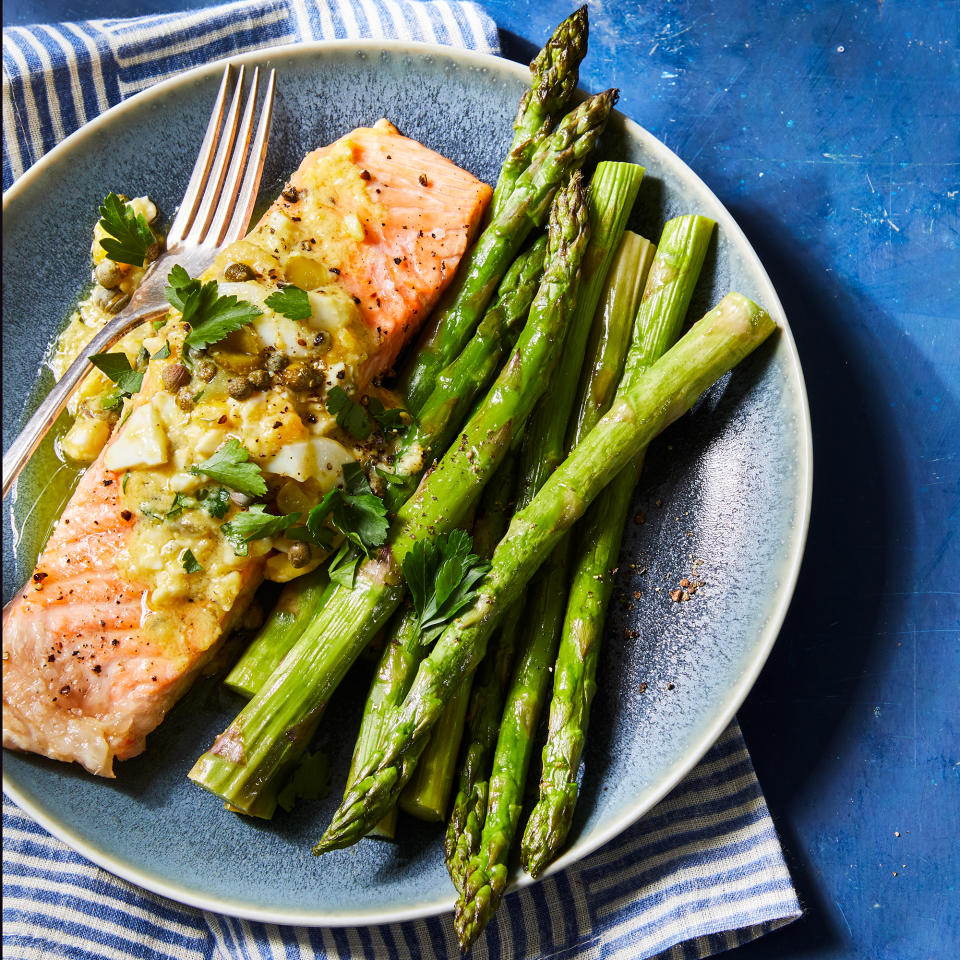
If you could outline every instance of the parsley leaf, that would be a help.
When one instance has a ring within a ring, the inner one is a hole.
[[[329,517],[334,526],[343,533],[349,543],[354,544],[367,556],[385,543],[389,526],[386,508],[382,500],[373,493],[359,463],[352,462],[343,465],[345,489],[336,488],[328,492],[320,503],[310,510],[306,523],[308,531],[319,542],[322,535],[324,521]]]
[[[292,809],[298,799],[317,800],[323,798],[328,793],[330,772],[328,756],[320,751],[312,753],[308,752],[303,755],[290,778],[277,795],[277,804],[288,813]]]
[[[143,371],[133,370],[125,354],[121,352],[115,353],[104,353],[92,355],[89,360],[124,392],[129,395],[137,392],[141,389],[144,375]]]
[[[265,304],[273,310],[294,321],[306,320],[312,316],[312,311],[307,292],[294,285],[289,285],[265,298]]]
[[[283,532],[300,518],[300,512],[281,516],[267,514],[264,505],[254,505],[247,510],[239,513],[229,522],[221,526],[221,530],[233,544],[236,553],[242,556],[247,554],[247,545],[251,540],[268,538]]]
[[[224,517],[229,509],[230,501],[230,495],[228,490],[223,487],[218,487],[205,494],[202,498],[202,505],[209,515],[215,518],[220,519]]]
[[[167,341],[164,346],[154,355],[155,359],[165,359],[171,357],[171,351],[169,341]]]
[[[147,249],[155,242],[153,234],[143,214],[136,213],[112,191],[107,196],[99,208],[100,226],[109,236],[102,238],[99,243],[110,259],[116,262],[142,267],[146,259]]]
[[[350,543],[345,541],[330,563],[328,569],[328,576],[331,582],[337,583],[349,589],[353,589],[357,569],[362,556]]]
[[[203,570],[202,565],[198,562],[190,549],[186,549],[181,558],[181,562],[183,567],[188,574],[193,574]]]
[[[335,416],[338,425],[357,439],[364,440],[369,438],[374,429],[374,420],[385,433],[398,431],[404,427],[402,415],[405,411],[400,408],[385,408],[381,401],[374,397],[368,397],[366,409],[360,402],[350,399],[341,386],[334,386],[327,393],[326,404],[328,411]]]
[[[197,465],[189,467],[189,472],[195,475],[204,475],[234,490],[252,497],[262,496],[268,491],[259,466],[250,460],[250,454],[236,439],[231,437],[211,456]]]
[[[120,410],[123,404],[124,399],[129,395],[122,390],[118,389],[107,394],[101,398],[101,406],[107,410]]]
[[[201,288],[201,281],[191,278],[186,270],[178,264],[173,266],[168,275],[167,280],[168,284],[165,288],[165,295],[169,303],[177,309],[183,311],[184,303],[189,294]]]
[[[187,496],[180,492],[177,492],[170,508],[165,515],[166,519],[175,519],[181,515],[184,509],[196,509],[200,504],[194,497]]]
[[[328,411],[335,416],[338,425],[359,440],[367,440],[373,431],[373,423],[361,404],[349,398],[341,386],[335,386],[327,392],[326,404]]]
[[[183,267],[176,265],[169,272],[165,292],[168,302],[182,313],[182,320],[190,325],[191,331],[183,341],[186,347],[202,347],[219,341],[261,315],[262,311],[255,305],[231,295],[219,297],[217,281],[210,281],[201,285],[200,281],[192,278]]]
[[[446,534],[440,535],[432,541],[418,541],[403,561],[403,573],[411,593],[421,632],[426,642],[436,638],[456,615],[473,601],[477,592],[476,584],[491,568],[472,552],[472,538],[465,531],[458,529]]]
[[[380,400],[375,397],[369,397],[367,410],[385,433],[398,431],[405,426],[402,415],[405,411],[401,408],[385,408]]]

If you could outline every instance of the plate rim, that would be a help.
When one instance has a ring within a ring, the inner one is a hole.
[[[722,708],[657,783],[639,795],[635,805],[587,840],[574,844],[536,880],[522,871],[510,881],[506,892],[527,887],[580,862],[634,824],[680,783],[722,734],[753,687],[775,643],[792,600],[803,559],[812,505],[813,469],[812,426],[807,392],[798,352],[786,314],[759,255],[725,205],[686,162],[641,125],[619,111],[614,111],[620,122],[665,166],[678,167],[685,178],[691,179],[711,198],[715,208],[710,214],[725,231],[733,244],[753,259],[763,290],[763,304],[779,325],[790,359],[789,368],[797,384],[797,424],[800,432],[797,469],[799,523],[791,532],[791,551],[765,623],[738,683],[728,692]],[[282,57],[312,58],[333,51],[408,53],[417,56],[439,56],[472,67],[505,69],[526,81],[528,67],[503,57],[435,43],[399,40],[354,40],[344,39],[281,44],[220,58],[175,74],[129,97],[77,129],[32,165],[3,194],[3,211],[72,149],[148,101],[221,70],[226,63],[260,63]],[[37,807],[9,778],[3,769],[3,792],[45,829],[94,864],[146,890],[185,905],[243,919],[286,925],[349,927],[403,922],[433,916],[453,909],[454,892],[448,897],[396,910],[379,909],[332,913],[292,909],[281,911],[262,909],[177,887],[96,848],[69,826]]]

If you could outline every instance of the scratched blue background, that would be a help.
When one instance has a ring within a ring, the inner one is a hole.
[[[603,2],[590,3],[591,41],[581,83],[589,90],[620,86],[620,107],[685,159],[731,210],[759,252],[791,318],[806,374],[814,426],[815,486],[810,540],[794,604],[772,657],[740,717],[807,912],[803,920],[732,953],[736,959],[811,958],[906,960],[956,957],[960,948],[960,586],[960,68],[960,2],[683,2]],[[574,4],[555,0],[479,0],[500,26],[504,55],[525,61]],[[205,5],[203,0],[6,0],[4,23],[118,16]]]

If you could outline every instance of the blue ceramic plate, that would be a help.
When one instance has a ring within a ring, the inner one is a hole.
[[[695,211],[716,219],[719,229],[690,313],[698,316],[733,288],[763,304],[782,327],[780,333],[714,388],[652,447],[635,503],[647,522],[630,524],[620,568],[621,602],[614,601],[593,710],[579,807],[569,849],[555,868],[570,864],[615,836],[662,798],[699,759],[733,716],[763,665],[784,617],[798,571],[807,527],[811,487],[811,427],[799,361],[781,306],[755,252],[717,198],[672,152],[639,126],[617,115],[604,138],[603,157],[641,162],[647,169],[631,227],[654,240],[669,217]],[[337,805],[370,668],[359,664],[325,715],[343,719],[320,734],[334,766],[331,795],[266,824],[236,817],[185,779],[191,764],[236,713],[239,705],[211,683],[200,683],[172,712],[141,757],[119,764],[116,781],[99,780],[72,766],[5,752],[4,790],[49,830],[105,869],[168,897],[206,909],[274,922],[331,925],[376,924],[450,909],[454,896],[442,862],[439,827],[410,821],[397,845],[370,840],[316,860],[309,852]],[[182,194],[223,68],[212,64],[160,84],[110,111],[72,136],[28,172],[4,197],[4,443],[13,437],[24,410],[49,383],[48,373],[33,374],[89,278],[87,249],[97,204],[108,191],[150,195],[168,215]],[[306,151],[386,115],[402,130],[493,183],[509,140],[516,104],[529,79],[524,67],[492,57],[400,42],[312,44],[260,52],[238,60],[278,68],[278,98],[262,196],[272,198]],[[20,567],[4,563],[4,599],[17,589],[38,545],[29,521],[18,544],[6,532],[5,559],[19,553]],[[705,584],[688,603],[671,603],[668,591],[693,572]],[[51,477],[44,469],[42,485],[21,484],[19,504],[29,503]]]

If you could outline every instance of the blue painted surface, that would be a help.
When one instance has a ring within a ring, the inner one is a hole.
[[[953,2],[683,2],[591,3],[591,51],[582,76],[585,88],[621,87],[621,109],[653,132],[692,166],[732,211],[763,259],[791,319],[806,373],[815,432],[815,494],[809,545],[794,604],[773,657],[740,715],[808,915],[802,920],[732,954],[739,958],[943,958],[956,956],[959,937],[960,738],[958,734],[960,471],[960,4]],[[525,60],[570,7],[555,0],[480,0],[502,29],[504,54]],[[7,0],[4,23],[126,14],[206,4],[194,0],[137,0],[121,9],[106,0]]]

